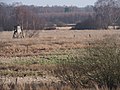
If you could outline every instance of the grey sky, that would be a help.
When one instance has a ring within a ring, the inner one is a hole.
[[[88,5],[94,5],[94,3],[98,0],[0,0],[0,2],[10,3],[15,2],[22,2],[23,4],[32,5],[43,6],[50,5],[50,6],[54,5],[58,5],[63,6],[64,5],[71,6],[75,6],[84,7]]]

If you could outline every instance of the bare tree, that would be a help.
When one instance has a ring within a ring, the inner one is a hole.
[[[119,2],[120,2],[119,0],[118,1],[114,0],[98,0],[95,4],[95,8],[94,9],[96,13],[96,18],[98,22],[98,24],[99,24],[101,28],[106,28],[107,29],[109,25],[113,25],[112,26],[116,25],[120,17],[120,6]]]
[[[20,24],[22,27],[24,23],[24,19],[26,18],[26,12],[27,10],[23,7],[25,6],[17,6],[16,8],[15,6],[15,11],[17,24]]]
[[[30,5],[32,6],[26,5],[22,5],[22,3],[14,3],[10,5],[0,2],[0,27],[4,29],[5,30],[13,30],[13,27],[17,24],[18,24],[24,28],[22,29],[30,30],[34,30],[32,29],[38,30],[43,29],[47,23],[49,26],[49,23],[54,24],[58,24],[62,22],[62,23],[67,24],[72,23],[76,23],[85,19],[89,16],[89,14],[93,13],[92,10],[93,9],[89,7],[81,8],[75,7],[71,7],[71,6],[66,8],[70,9],[68,11],[66,10],[65,12],[65,7],[63,6],[51,6],[53,7],[45,6],[47,7],[36,6]]]

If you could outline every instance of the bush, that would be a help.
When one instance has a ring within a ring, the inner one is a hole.
[[[80,87],[93,87],[93,86],[97,89],[95,90],[99,90],[99,88],[107,87],[110,90],[117,90],[117,88],[120,84],[120,49],[119,45],[116,39],[113,39],[109,38],[102,41],[100,41],[94,42],[94,44],[87,48],[85,48],[85,51],[83,55],[84,56],[78,55],[82,53],[81,52],[77,55],[71,56],[65,61],[63,61],[64,63],[59,64],[55,71],[55,74],[60,78],[71,85],[72,88],[76,90]]]
[[[94,29],[98,29],[99,28],[96,20],[94,19],[96,18],[92,18],[91,16],[89,17],[85,20],[76,24],[75,29],[82,30],[87,29],[91,29],[89,30]]]

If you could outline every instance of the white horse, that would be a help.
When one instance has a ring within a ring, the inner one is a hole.
[[[14,26],[14,29],[13,38],[24,38],[23,31],[20,26]]]

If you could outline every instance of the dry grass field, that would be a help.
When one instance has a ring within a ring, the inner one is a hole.
[[[33,31],[27,31],[26,34],[26,38],[18,39],[13,39],[12,36],[13,32],[0,32],[0,56],[23,56],[36,55],[48,53],[51,53],[51,51],[59,50],[70,49],[72,48],[73,49],[84,47],[86,46],[88,42],[96,40],[102,39],[108,36],[113,35],[115,36],[120,34],[120,31],[118,30],[49,30],[51,31],[45,30],[47,31],[42,30],[40,31]],[[32,35],[30,38],[27,38],[31,35]],[[32,33],[33,33],[35,34],[33,36]]]
[[[0,32],[0,77],[1,75],[0,81],[1,79],[0,85],[0,90],[2,90],[1,88],[3,88],[3,90],[9,90],[11,88],[15,90],[17,85],[19,89],[16,90],[71,90],[68,86],[63,84],[64,88],[60,89],[56,89],[61,87],[59,83],[55,83],[60,81],[57,78],[52,76],[55,65],[58,61],[62,59],[66,59],[68,57],[68,53],[78,53],[74,50],[81,49],[81,51],[83,47],[86,47],[90,45],[90,42],[97,40],[101,40],[107,37],[112,36],[120,36],[120,31],[118,30],[49,30],[51,31],[45,30],[43,30],[39,31],[25,31],[26,36],[25,38],[17,39],[13,39],[12,36],[13,32],[3,31],[5,32]],[[30,35],[34,33],[34,35],[30,36]],[[81,89],[84,90],[89,90],[87,89]],[[91,90],[95,90],[93,89],[88,89]],[[14,85],[13,86],[13,87],[10,86]]]

